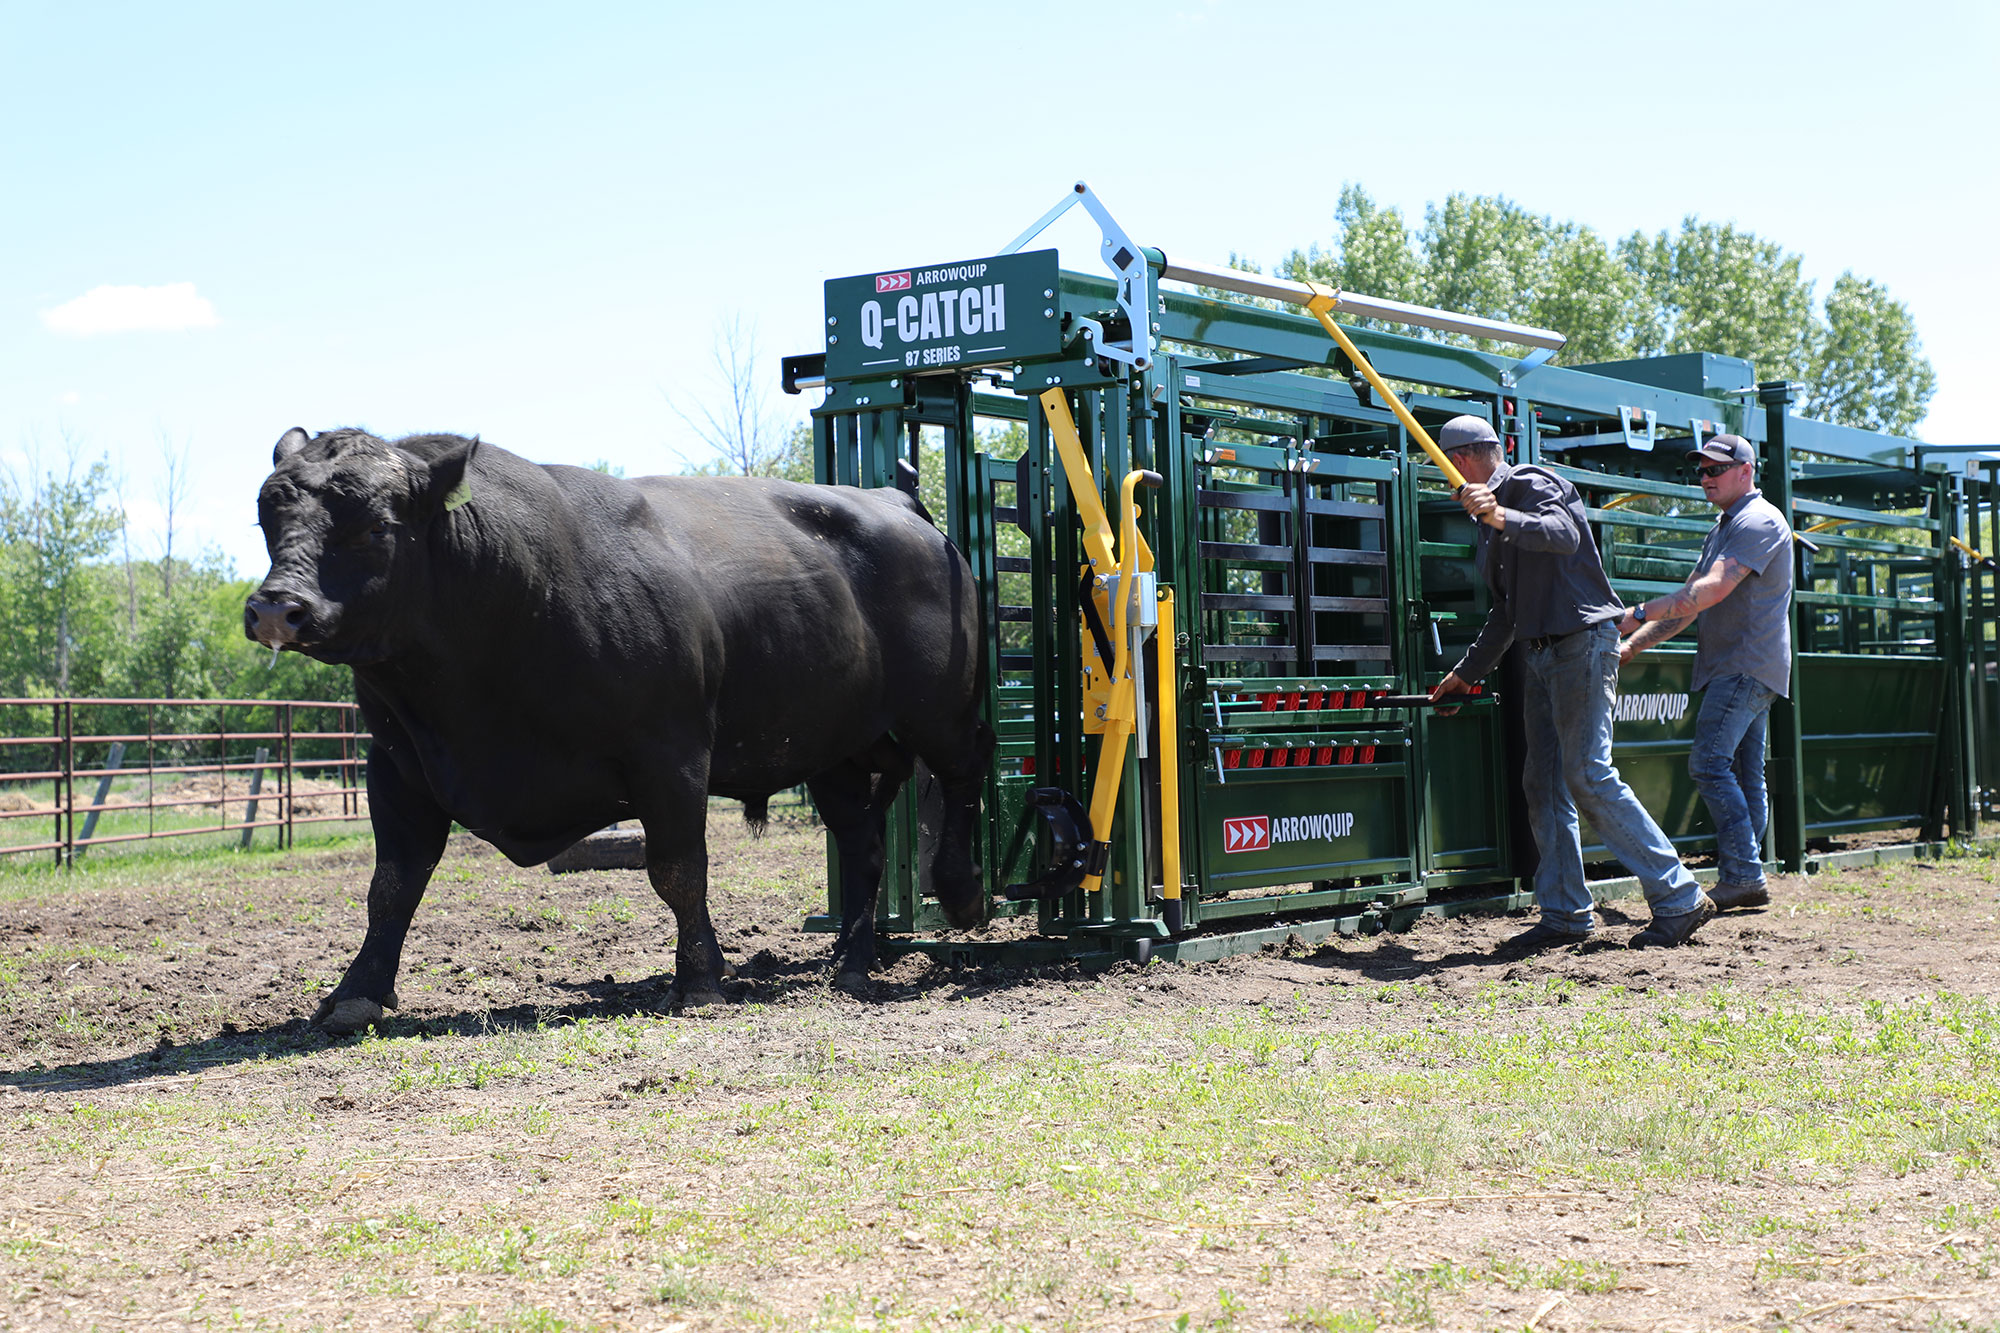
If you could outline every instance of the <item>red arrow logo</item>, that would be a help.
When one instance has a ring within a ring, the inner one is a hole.
[[[1255,817],[1225,818],[1224,823],[1225,853],[1232,853],[1265,850],[1269,847],[1269,817]]]
[[[875,289],[877,293],[906,290],[912,287],[912,278],[910,270],[895,273],[881,274],[875,278]]]

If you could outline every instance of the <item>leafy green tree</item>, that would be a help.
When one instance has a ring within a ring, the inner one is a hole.
[[[226,558],[212,549],[191,560],[164,541],[158,560],[135,558],[117,484],[105,460],[86,465],[72,440],[60,469],[33,467],[21,475],[0,475],[0,696],[83,696],[159,698],[352,699],[351,672],[288,652],[276,661],[242,634],[242,607],[255,583],[235,578]]]
[[[1565,359],[1571,362],[1613,359],[1631,354],[1625,313],[1633,294],[1633,279],[1591,229],[1534,214],[1505,198],[1456,194],[1427,208],[1424,227],[1413,236],[1398,210],[1379,208],[1359,186],[1344,187],[1335,216],[1342,235],[1337,249],[1294,251],[1278,266],[1281,274],[1350,291],[1561,330],[1571,335]],[[1503,344],[1475,339],[1455,339],[1486,350],[1504,350]],[[1356,320],[1361,326],[1380,325],[1385,321]]]
[[[0,671],[31,693],[67,694],[74,688],[92,688],[102,669],[102,650],[110,641],[111,607],[103,598],[90,596],[91,564],[110,552],[122,520],[105,502],[113,487],[108,461],[102,459],[85,466],[72,441],[60,472],[31,463],[27,481],[0,477],[0,547],[7,547],[5,608],[6,642],[0,649]]]
[[[1571,365],[1702,350],[1746,358],[1763,378],[1792,378],[1807,384],[1806,413],[1842,424],[1907,434],[1921,421],[1936,382],[1907,309],[1875,283],[1845,273],[1820,306],[1798,256],[1735,226],[1687,217],[1676,232],[1634,233],[1611,245],[1586,226],[1532,213],[1504,197],[1455,194],[1426,208],[1424,226],[1413,233],[1397,209],[1379,207],[1357,184],[1344,187],[1335,211],[1336,238],[1332,247],[1294,250],[1277,266],[1280,273],[1366,294],[1556,329],[1569,337],[1557,360]],[[1490,350],[1512,350],[1466,337],[1407,330],[1425,336]]]
[[[1862,428],[1908,434],[1923,418],[1926,405],[1936,390],[1936,375],[1929,361],[1921,355],[1919,339],[1906,305],[1892,300],[1881,285],[1845,271],[1836,281],[1825,302],[1825,324],[1819,331],[1804,379],[1809,389],[1801,409],[1805,415]]]
[[[1331,287],[1394,299],[1414,300],[1422,281],[1419,259],[1412,249],[1409,232],[1399,209],[1378,207],[1359,185],[1344,185],[1334,215],[1339,238],[1332,250],[1322,251],[1317,243],[1305,250],[1294,250],[1277,265],[1277,274],[1298,281],[1315,281]],[[1379,324],[1377,320],[1356,320],[1361,328]]]
[[[1812,284],[1802,276],[1802,258],[1729,224],[1705,223],[1690,215],[1676,235],[1662,231],[1651,237],[1636,232],[1619,243],[1619,252],[1645,299],[1635,313],[1633,355],[1646,356],[1697,351],[1715,352],[1750,360],[1764,378],[1801,378],[1808,369],[1813,338]]]

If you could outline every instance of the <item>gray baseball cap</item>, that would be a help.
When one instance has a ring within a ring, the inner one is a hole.
[[[1472,415],[1460,415],[1447,422],[1438,433],[1437,442],[1441,449],[1448,452],[1484,443],[1498,444],[1498,438],[1489,422],[1484,418]]]
[[[1688,451],[1686,456],[1690,459],[1705,459],[1712,462],[1731,463],[1756,463],[1755,449],[1744,438],[1731,434],[1717,434],[1706,440],[1700,448]]]

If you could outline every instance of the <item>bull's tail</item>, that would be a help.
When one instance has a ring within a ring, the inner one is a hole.
[[[761,837],[767,831],[769,796],[743,798],[744,815],[745,821],[753,837]]]
[[[919,495],[918,474],[914,466],[906,459],[897,459],[895,487],[906,496],[920,515],[935,528],[936,520],[923,503]]]

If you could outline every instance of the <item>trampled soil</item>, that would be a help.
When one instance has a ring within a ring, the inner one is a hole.
[[[360,943],[371,852],[361,847],[221,861],[151,883],[96,876],[0,899],[0,1327],[315,1327],[502,1326],[541,1328],[805,1327],[846,1292],[842,1326],[1171,1327],[1185,1314],[1193,1327],[1906,1328],[2000,1326],[2000,1192],[1979,1170],[1860,1175],[1841,1187],[1851,1223],[1819,1267],[1775,1271],[1746,1236],[1707,1236],[1703,1218],[1766,1201],[1774,1213],[1813,1207],[1812,1187],[1790,1178],[1696,1183],[1677,1196],[1636,1199],[1609,1188],[1520,1182],[1441,1197],[1344,1196],[1247,1243],[1214,1247],[1168,1225],[1146,1242],[1182,1255],[1176,1269],[1235,1281],[1242,1307],[1189,1301],[1141,1281],[1121,1307],[1087,1307],[1063,1292],[994,1304],[991,1319],[910,1317],[912,1288],[963,1286],[955,1308],[975,1314],[1006,1254],[958,1255],[926,1238],[880,1233],[876,1252],[735,1274],[735,1304],[640,1300],[590,1276],[506,1269],[361,1291],[333,1280],[348,1262],[324,1237],[397,1206],[434,1216],[537,1194],[555,1217],[606,1197],[599,1183],[566,1176],[655,1086],[619,1070],[545,1068],[532,1077],[443,1090],[372,1084],[348,1059],[357,1046],[308,1029],[303,1020]],[[1620,945],[1644,920],[1612,913],[1593,946],[1515,961],[1494,952],[1522,918],[1428,921],[1413,931],[1188,965],[976,970],[902,958],[860,999],[828,986],[828,938],[799,930],[803,909],[822,897],[821,834],[782,821],[761,841],[719,816],[712,834],[715,920],[738,975],[729,1005],[671,1019],[699,1028],[709,1077],[679,1095],[691,1112],[743,1100],[760,1072],[810,1062],[838,1041],[884,1067],[948,1050],[1033,1060],[1059,1032],[1119,1024],[1127,1015],[1287,1006],[1301,995],[1353,997],[1351,1023],[1374,1031],[1480,1019],[1469,1002],[1493,982],[1560,981],[1582,992],[1690,996],[1716,988],[1840,1009],[1938,994],[2000,997],[2000,937],[1991,859],[1776,879],[1771,909],[1722,916],[1684,950],[1632,952]],[[475,839],[457,838],[440,868],[408,943],[390,1035],[529,1031],[568,1019],[662,1014],[672,960],[672,921],[637,870],[562,875],[514,867]],[[381,1160],[312,1206],[279,1206],[254,1193],[189,1193],[185,1177],[93,1140],[90,1157],[48,1146],[51,1117],[135,1112],[165,1098],[193,1099],[193,1117],[254,1106],[309,1118],[330,1144],[374,1148]],[[1382,1294],[1390,1277],[1480,1251],[1619,1273],[1614,1290],[1467,1290],[1457,1305],[1402,1306]],[[542,1105],[576,1112],[540,1154],[481,1156],[483,1140],[412,1138],[416,1121]],[[678,1191],[732,1197],[746,1182],[695,1162],[662,1166]],[[1916,1222],[1950,1203],[1970,1220],[1959,1234]],[[852,1307],[875,1287],[902,1292],[902,1305]],[[1310,1315],[1309,1311],[1370,1309],[1371,1324]],[[283,1234],[300,1244],[261,1251],[244,1238]]]

